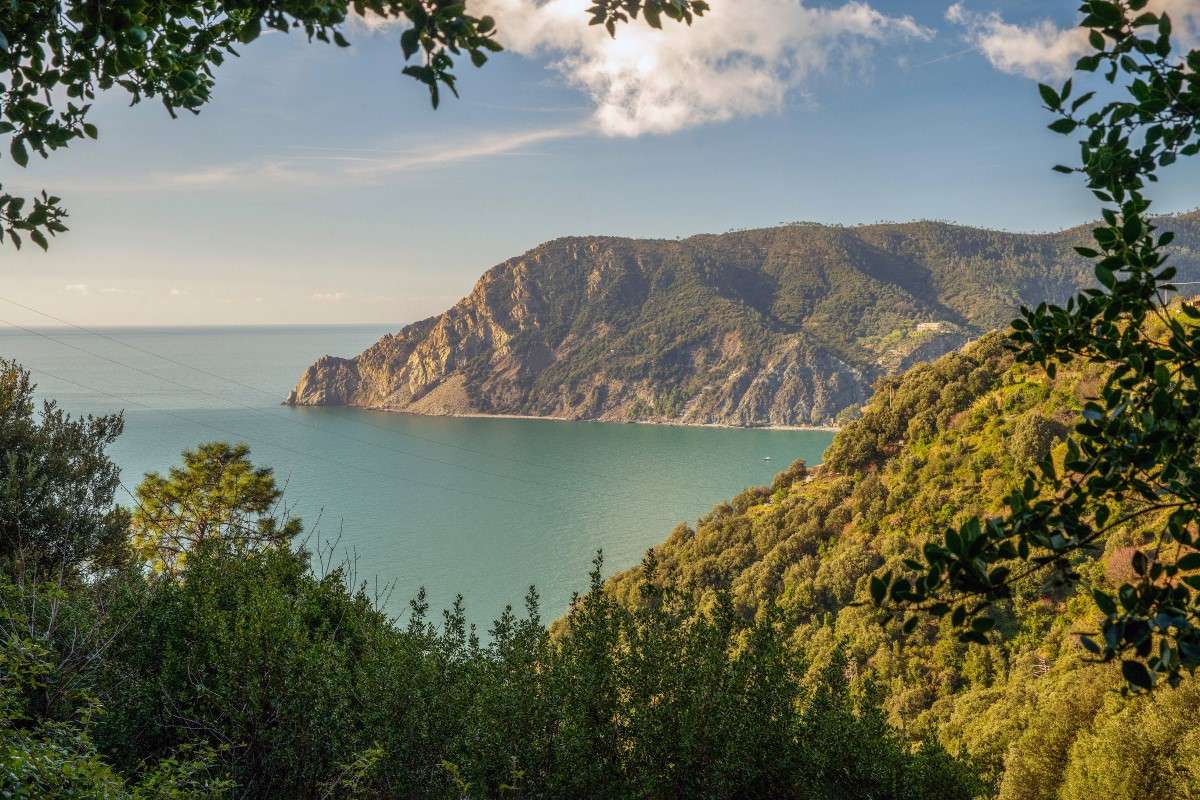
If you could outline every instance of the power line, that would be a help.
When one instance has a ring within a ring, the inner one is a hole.
[[[522,483],[540,488],[552,488],[566,491],[581,492],[574,487],[532,480],[461,464],[396,448],[374,441],[335,432],[293,417],[273,417],[261,409],[242,403],[231,401],[224,396],[179,381],[62,340],[48,334],[0,318],[4,323],[34,335],[116,365],[181,388],[227,402],[256,414],[261,414],[273,419],[279,419],[382,450],[495,478]]]
[[[649,500],[639,497],[633,490],[622,493],[605,492],[600,493],[557,483],[540,481],[490,471],[415,453],[335,431],[291,417],[276,417],[260,409],[230,400],[224,396],[158,374],[62,340],[43,332],[28,328],[4,319],[0,319],[4,323],[30,334],[161,381],[220,400],[229,402],[252,413],[298,425],[382,450],[487,476],[521,483],[543,489],[552,489],[571,492],[581,496],[601,497],[616,501],[635,499],[648,504]],[[132,400],[128,401],[154,411],[152,406]],[[96,390],[116,399],[124,399],[123,396]],[[706,501],[694,493],[691,499],[697,502]],[[556,506],[536,503],[536,507],[551,508]],[[230,433],[243,439],[249,438],[236,433]]]
[[[107,396],[125,403],[132,403],[143,408],[201,427],[210,429],[243,441],[254,437],[248,437],[236,431],[199,420],[165,409],[160,409],[126,396],[106,391],[38,367],[38,372],[88,391]],[[490,495],[418,480],[374,470],[352,462],[341,462],[345,466],[389,480],[395,480],[421,487],[473,496],[482,499],[516,504],[532,508],[548,508],[543,504],[526,503],[512,498]],[[302,458],[318,461],[338,461],[328,456],[315,456],[311,453],[259,436],[260,440],[273,447],[289,452]]]
[[[325,455],[318,456],[262,436],[251,437],[234,430],[192,418],[186,415],[153,406],[125,395],[104,390],[38,367],[37,372],[80,388],[152,411],[244,441],[255,438],[263,443],[311,461],[332,461],[387,480],[398,480],[412,485],[465,495],[487,500],[498,501],[538,509],[551,509],[561,512],[567,511],[560,504],[530,503],[503,496],[498,496],[409,478],[368,468],[356,463],[338,459]],[[204,392],[194,387],[167,379],[161,376],[103,356],[81,347],[65,343],[53,337],[6,320],[0,319],[5,324],[79,351],[178,385],[186,389]],[[679,520],[675,518],[644,516],[647,521],[675,525]],[[576,490],[580,495],[620,500],[628,498]],[[541,488],[568,488],[530,481],[522,481]],[[696,502],[703,502],[703,498],[693,497]],[[485,474],[492,474],[481,470],[471,470]],[[651,500],[642,500],[644,505]],[[461,465],[449,464],[467,469]],[[248,406],[250,411],[258,411]]]
[[[494,472],[388,446],[375,441],[352,436],[291,417],[283,417],[286,421],[361,444],[454,468],[539,487],[570,491],[580,496],[623,501],[636,498],[641,506],[654,501],[631,492],[620,494],[590,491],[556,483],[542,482]],[[40,315],[87,334],[101,338],[135,351],[210,377],[274,397],[276,393],[187,363],[96,330],[90,329],[6,297],[0,296],[0,300]],[[268,412],[196,386],[185,383],[62,340],[43,332],[5,320],[0,321],[30,334],[190,391],[200,393],[271,418]],[[540,468],[561,470],[562,466],[506,457],[430,438],[398,431],[393,428],[355,419],[348,419],[355,424],[362,424],[394,434],[487,457]],[[128,397],[85,386],[89,390],[152,410],[160,410],[173,417],[244,439],[241,434],[159,409]],[[496,499],[533,507],[563,509],[560,504],[553,505],[520,503],[515,500],[410,480],[407,482],[490,499]],[[707,488],[720,492],[723,497],[735,490],[728,487],[691,483],[691,488]],[[311,459],[311,454],[263,439],[267,443]],[[647,521],[675,524],[679,518],[644,516]],[[353,462],[352,468],[389,478],[394,476],[365,468]],[[719,501],[692,494],[691,500],[701,504]],[[579,470],[609,480],[615,478],[599,471]],[[42,370],[47,374],[78,386],[83,384]]]
[[[274,398],[278,397],[278,393],[231,378],[134,344],[97,330],[85,327],[10,298],[0,296],[0,300],[77,330],[112,342],[140,353],[154,357],[183,368]],[[412,433],[373,423],[366,419],[349,419],[350,423],[388,432],[392,434],[497,460],[548,470],[561,471],[564,466],[500,455]],[[141,370],[77,347],[85,352],[180,386],[192,391],[197,391],[223,400],[227,398]],[[401,451],[396,451],[417,457],[497,477],[531,483],[520,479]],[[568,469],[584,474],[611,480],[614,476],[575,465],[566,465]],[[693,487],[707,488],[716,491],[729,491],[724,487],[692,483]],[[347,438],[377,447],[377,443],[335,433]],[[36,331],[9,323],[35,335],[44,335]],[[46,337],[65,346],[76,347],[50,337]],[[261,410],[242,405],[260,414]],[[565,486],[555,486],[569,490],[573,488]],[[309,427],[318,428],[310,423]]]

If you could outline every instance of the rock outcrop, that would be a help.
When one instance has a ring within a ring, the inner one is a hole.
[[[1013,234],[934,223],[845,228],[804,224],[671,241],[594,237],[565,238],[546,243],[485,273],[468,296],[443,314],[407,326],[351,359],[324,356],[307,370],[285,402],[296,405],[347,405],[432,414],[521,414],[574,419],[633,420],[753,426],[827,424],[868,397],[874,380],[950,351],[984,331],[1004,324],[1021,304],[1061,300],[1092,281],[1087,265],[1071,251],[1087,237],[1083,228],[1045,235]],[[1179,281],[1200,278],[1200,217],[1177,218]]]

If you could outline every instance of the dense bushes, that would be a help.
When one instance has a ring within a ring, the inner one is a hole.
[[[35,415],[34,389],[27,372],[11,361],[0,360],[0,560],[10,562],[19,556],[28,560],[30,569],[45,571],[61,567],[73,569],[86,560],[109,562],[123,549],[128,514],[112,502],[119,483],[119,471],[104,455],[104,448],[115,440],[124,427],[121,415],[72,420],[51,402],[45,402]]]
[[[214,540],[193,552],[179,578],[129,579],[121,600],[107,610],[114,640],[87,676],[99,704],[83,710],[94,732],[75,726],[41,733],[42,748],[74,748],[59,796],[105,797],[90,781],[146,781],[148,765],[166,765],[196,746],[208,751],[238,797],[324,797],[356,791],[371,797],[643,797],[968,798],[974,795],[971,772],[932,744],[911,754],[867,697],[851,694],[840,666],[807,671],[769,614],[759,623],[746,623],[725,603],[702,615],[677,598],[658,594],[636,613],[619,606],[605,594],[597,571],[590,592],[575,603],[562,637],[552,641],[537,617],[536,598],[523,618],[505,615],[481,643],[454,609],[435,630],[418,604],[406,628],[393,626],[362,593],[347,592],[342,574],[312,575],[304,555],[281,548],[245,551]],[[29,733],[7,738],[9,758],[27,773],[46,766],[28,752]]]
[[[734,797],[971,799],[980,789],[969,766],[932,743],[914,747],[889,727],[870,687],[851,687],[846,664],[836,658],[810,663],[788,642],[788,629],[771,607],[749,620],[722,593],[702,608],[656,579],[656,566],[648,560],[637,607],[617,603],[605,589],[598,570],[553,637],[540,619],[532,590],[522,616],[507,612],[483,638],[466,625],[462,607],[451,608],[435,626],[419,596],[406,625],[397,625],[339,568],[317,575],[306,552],[278,539],[296,523],[265,518],[275,490],[271,473],[253,468],[244,449],[210,445],[186,454],[184,468],[149,478],[137,496],[150,502],[139,509],[137,548],[100,569],[96,558],[77,549],[40,548],[48,537],[11,540],[0,581],[0,791],[12,797],[67,798],[589,797],[598,798]],[[27,375],[10,369],[4,434],[16,453],[34,446],[42,435],[27,402]],[[61,460],[25,461],[26,487],[68,483]],[[128,520],[111,510],[111,493],[93,492],[72,510],[79,520]],[[109,474],[101,435],[86,460],[96,475]]]
[[[961,643],[946,624],[926,623],[907,638],[880,626],[865,602],[869,576],[885,568],[899,569],[936,532],[974,515],[1000,512],[1003,498],[1034,460],[1051,453],[1061,465],[1065,424],[1100,382],[1095,366],[1074,365],[1051,380],[1034,370],[1014,365],[999,336],[989,336],[959,352],[884,382],[862,416],[839,432],[821,467],[808,471],[807,481],[780,480],[769,489],[749,489],[689,527],[679,526],[655,552],[658,579],[689,589],[701,605],[728,591],[740,613],[750,620],[770,607],[783,619],[801,653],[814,662],[840,654],[856,681],[878,686],[888,722],[916,739],[932,735],[951,751],[965,750],[984,769],[993,793],[1009,800],[1129,796],[1127,786],[1144,786],[1149,796],[1182,797],[1200,793],[1200,774],[1181,766],[1195,744],[1190,729],[1200,711],[1194,682],[1131,705],[1113,696],[1120,675],[1085,663],[1074,632],[1095,628],[1090,589],[1115,586],[1145,537],[1139,525],[1116,531],[1105,554],[1082,554],[1073,564],[1085,580],[1076,591],[1029,578],[1017,587],[1013,601],[1000,607],[991,647]],[[646,574],[639,568],[615,577],[608,587],[612,595],[636,606]]]

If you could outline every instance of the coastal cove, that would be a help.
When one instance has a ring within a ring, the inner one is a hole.
[[[469,619],[484,630],[507,603],[519,607],[530,584],[538,586],[547,618],[564,612],[574,591],[583,590],[595,551],[604,551],[606,575],[633,566],[679,522],[691,522],[748,486],[766,484],[795,458],[817,463],[834,435],[831,431],[582,422],[478,416],[434,417],[350,408],[281,407],[277,401],[315,352],[356,353],[388,330],[381,326],[294,327],[107,329],[91,332],[61,328],[0,331],[0,353],[31,368],[40,396],[56,399],[68,412],[100,414],[125,409],[126,430],[111,449],[126,488],[133,490],[146,471],[164,472],[178,462],[181,450],[207,440],[246,441],[256,462],[273,467],[285,489],[287,508],[313,530],[308,546],[333,542],[336,558],[350,557],[357,580],[388,594],[387,608],[401,616],[418,587],[427,586],[432,609],[443,608],[463,593]],[[131,504],[123,488],[118,500]]]

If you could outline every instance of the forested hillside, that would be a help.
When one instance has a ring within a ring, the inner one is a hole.
[[[586,592],[572,605],[563,634],[551,638],[531,588],[522,611],[504,613],[485,634],[468,626],[461,603],[439,615],[418,595],[406,621],[385,614],[378,592],[284,509],[272,470],[252,464],[246,446],[210,442],[187,452],[178,467],[143,479],[128,510],[113,501],[121,478],[105,451],[123,430],[120,416],[72,419],[50,403],[36,411],[29,374],[0,360],[0,712],[0,797],[24,800],[157,800],[385,798],[452,800],[503,798],[798,798],[802,800],[972,800],[981,786],[973,768],[931,742],[914,746],[887,723],[874,694],[853,688],[838,663],[810,664],[795,651],[773,620],[747,620],[726,603],[700,611],[684,596],[646,583],[645,606],[635,611],[615,603],[603,589],[599,562]]]
[[[1007,323],[1020,305],[1062,301],[1094,280],[1090,266],[1071,249],[1088,241],[1087,227],[1042,235],[1010,233],[932,222],[847,227],[800,224],[670,241],[578,236],[549,242],[489,270],[466,298],[444,314],[410,325],[352,359],[325,357],[308,369],[286,402],[302,405],[357,405],[432,414],[503,413],[586,419],[675,421],[745,425],[829,423],[870,396],[874,380],[955,349],[968,340]],[[1179,234],[1173,248],[1180,281],[1200,280],[1200,213],[1168,221]]]
[[[1062,463],[1063,438],[1101,382],[1097,368],[1061,369],[1052,381],[1041,371],[1015,365],[999,334],[992,334],[955,353],[885,381],[861,417],[839,432],[820,467],[809,471],[800,463],[779,474],[772,486],[747,490],[701,519],[695,527],[679,526],[646,560],[655,579],[690,588],[702,606],[728,591],[739,613],[751,619],[777,608],[796,648],[817,663],[841,658],[858,686],[877,686],[891,722],[914,737],[932,735],[952,752],[964,752],[978,762],[1000,798],[1007,800],[1162,797],[1195,797],[1200,790],[1200,692],[1192,679],[1177,689],[1161,688],[1149,698],[1123,699],[1114,691],[1122,682],[1116,665],[1089,665],[1074,633],[1095,630],[1099,616],[1089,595],[1092,587],[1112,588],[1130,577],[1132,554],[1147,541],[1153,519],[1115,532],[1104,552],[1077,557],[1082,584],[1074,591],[1026,579],[1003,610],[990,647],[959,642],[947,620],[927,622],[910,638],[879,625],[868,599],[868,577],[885,566],[897,569],[931,537],[973,515],[1001,512],[1002,500],[1029,467],[1051,452]],[[614,577],[608,588],[626,604],[638,606],[647,566]]]

